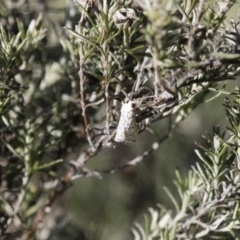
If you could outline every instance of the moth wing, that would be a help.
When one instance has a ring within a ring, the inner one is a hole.
[[[121,110],[121,114],[117,129],[116,130],[115,142],[123,142],[128,145],[130,145],[134,143],[137,137],[138,133],[138,128],[136,122],[136,116],[135,109],[133,106],[133,102],[131,101],[127,102],[129,103],[124,103],[122,106]]]
[[[124,142],[125,140],[125,121],[123,117],[124,116],[121,116],[116,130],[116,135],[114,140],[117,142]]]
[[[120,118],[118,126],[116,132],[115,141],[118,142],[123,142],[128,145],[130,145],[134,143],[137,137],[138,133],[138,128],[136,122],[135,116],[129,115],[122,115]]]
[[[136,141],[138,133],[138,128],[135,120],[135,118],[128,127],[128,130],[126,131],[126,135],[124,143],[128,145],[131,145]]]

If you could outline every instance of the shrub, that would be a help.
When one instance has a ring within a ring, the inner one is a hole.
[[[204,138],[204,144],[198,144],[202,150],[196,151],[201,163],[194,165],[186,178],[176,171],[176,183],[179,193],[179,201],[166,189],[176,208],[174,213],[161,206],[159,211],[151,209],[151,220],[147,221],[146,229],[137,224],[133,231],[135,239],[207,239],[214,237],[229,239],[238,236],[238,192],[239,188],[238,173],[239,102],[240,96],[238,88],[233,91],[225,90],[227,82],[236,78],[239,74],[239,23],[233,20],[227,21],[226,14],[235,1],[219,1],[213,2],[189,0],[179,1],[175,0],[99,1],[89,0],[83,3],[76,1],[76,6],[69,2],[64,30],[64,37],[59,37],[60,21],[56,18],[52,28],[43,16],[43,7],[47,9],[48,5],[36,2],[36,6],[22,2],[10,4],[7,0],[0,3],[0,20],[2,24],[0,34],[0,73],[1,149],[0,174],[1,206],[0,210],[1,222],[0,234],[6,239],[41,239],[54,238],[54,232],[57,228],[58,216],[52,214],[53,223],[52,227],[41,226],[43,219],[47,219],[54,203],[70,188],[75,180],[86,176],[100,178],[105,174],[114,173],[138,164],[158,148],[189,115],[199,104],[205,104],[221,95],[231,95],[235,100],[226,98],[225,105],[226,112],[230,125],[222,134],[219,127],[213,127],[213,134]],[[105,169],[92,170],[87,164],[93,157],[107,149],[114,149],[121,143],[131,146],[147,129],[154,135],[150,148],[128,162]],[[160,123],[163,118],[170,119],[167,133],[160,137],[151,127],[153,123]],[[80,145],[80,155],[70,162],[70,153],[76,153]],[[74,28],[75,16],[78,22]],[[76,13],[76,9],[80,10],[80,16]]]

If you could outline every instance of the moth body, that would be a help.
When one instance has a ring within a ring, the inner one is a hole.
[[[117,142],[123,142],[127,145],[131,145],[132,144],[136,141],[138,133],[138,127],[136,121],[136,110],[135,103],[132,101],[128,101],[127,103],[123,103],[121,109],[121,113],[120,118],[116,131],[116,135],[114,140]]]

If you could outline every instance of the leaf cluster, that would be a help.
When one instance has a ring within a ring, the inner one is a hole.
[[[150,209],[150,216],[145,216],[146,224],[144,228],[136,222],[133,231],[135,239],[170,239],[236,239],[239,235],[240,224],[239,219],[239,193],[240,189],[239,174],[239,101],[240,93],[237,87],[234,93],[236,100],[226,99],[224,104],[229,124],[226,131],[221,131],[220,127],[214,127],[212,134],[204,135],[202,144],[196,143],[199,149],[195,150],[199,160],[192,168],[189,172],[187,177],[183,177],[177,169],[176,174],[176,179],[175,184],[178,190],[180,201],[176,200],[168,189],[165,188],[166,193],[172,201],[175,207],[175,211],[169,210],[163,206],[159,206],[159,210]]]
[[[69,5],[69,22],[76,24],[70,14],[78,9],[76,28],[64,27],[64,37],[58,39],[57,46],[52,47],[49,30],[58,31],[50,28],[42,14],[35,18],[34,11],[28,12],[30,5],[21,1],[10,6],[7,0],[0,2],[0,22],[3,23],[0,29],[0,127],[1,131],[0,192],[0,235],[7,236],[9,229],[13,229],[22,240],[37,236],[39,224],[51,209],[54,204],[75,180],[85,176],[101,178],[103,174],[109,174],[134,166],[151,154],[196,107],[223,94],[229,95],[222,81],[235,79],[239,74],[239,23],[234,21],[226,22],[226,13],[233,5],[234,1],[219,1],[212,3],[205,1],[143,0],[95,1],[87,0],[84,5],[78,0],[75,7]],[[204,142],[196,152],[202,163],[195,165],[186,180],[177,170],[177,186],[181,200],[179,204],[166,189],[176,208],[174,213],[161,207],[161,211],[150,210],[152,217],[145,231],[137,224],[138,231],[134,231],[136,239],[142,238],[185,239],[201,238],[206,236],[223,237],[237,237],[239,227],[238,214],[238,202],[239,134],[240,94],[237,88],[234,94],[235,102],[226,99],[225,106],[230,125],[227,132],[221,133],[220,128],[214,128],[212,135],[204,137]],[[122,102],[133,101],[133,106],[139,135],[152,124],[168,117],[170,121],[168,132],[162,137],[157,136],[151,147],[140,155],[124,164],[105,170],[91,170],[86,167],[86,163],[94,156],[108,148],[116,149],[114,138],[121,113]],[[68,161],[68,153],[74,153],[74,161]],[[64,50],[58,51],[61,47],[60,42]],[[87,149],[81,150],[87,145]]]

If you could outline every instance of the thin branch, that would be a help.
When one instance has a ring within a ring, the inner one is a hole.
[[[83,43],[79,41],[78,45],[79,55],[79,70],[78,75],[79,73],[80,87],[80,100],[82,111],[83,120],[84,120],[85,129],[88,141],[92,149],[95,149],[95,147],[92,141],[91,135],[90,135],[88,118],[86,114],[86,107],[84,89],[84,85],[86,78],[84,75],[83,70],[84,61],[83,50]]]
[[[150,148],[142,154],[127,162],[121,165],[110,169],[104,170],[102,170],[103,173],[108,174],[112,174],[118,171],[121,171],[129,167],[131,167],[135,166],[141,162],[154,151],[156,151],[162,142],[163,142],[171,136],[172,126],[170,121],[169,126],[167,133],[161,138],[154,142]]]
[[[109,74],[108,65],[109,67],[108,60],[108,47],[109,46],[105,45],[104,50],[103,62],[103,66],[104,88],[104,92],[106,104],[106,131],[108,136],[110,133],[110,114],[111,116],[110,109],[110,104],[109,89],[108,91],[109,85]]]

